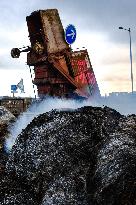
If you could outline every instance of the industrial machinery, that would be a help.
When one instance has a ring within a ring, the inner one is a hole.
[[[80,95],[84,97],[89,97],[95,93],[100,94],[99,90],[91,64],[89,58],[87,50],[73,51],[72,50],[65,40],[64,30],[60,19],[59,14],[57,9],[50,9],[46,10],[42,10],[34,11],[31,15],[26,17],[26,18],[31,46],[20,48],[13,48],[11,51],[11,56],[14,58],[18,58],[21,52],[27,52],[27,66],[33,66],[35,75],[33,82],[37,87],[39,97],[43,97],[48,95],[51,96],[72,97],[70,96]]]

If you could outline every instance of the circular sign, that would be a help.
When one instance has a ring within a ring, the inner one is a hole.
[[[70,44],[74,43],[74,42],[76,38],[76,29],[74,25],[70,24],[66,27],[65,32],[65,39],[68,44]]]

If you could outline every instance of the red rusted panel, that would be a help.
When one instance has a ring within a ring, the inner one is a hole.
[[[71,86],[68,84],[50,84],[46,86],[42,85],[44,86],[38,86],[38,92],[40,96],[46,95],[47,94],[53,96],[65,96],[67,92],[68,93],[70,89],[71,91]]]
[[[72,65],[74,76],[75,81],[81,85],[81,90],[85,90],[85,93],[88,95],[92,94],[92,92],[96,92],[100,94],[98,86],[96,81],[95,74],[94,74],[92,66],[90,62],[89,57],[87,50],[79,50],[81,51],[76,51],[72,53],[71,63]]]

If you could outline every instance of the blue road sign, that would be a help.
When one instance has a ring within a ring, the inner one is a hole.
[[[76,38],[76,30],[75,26],[74,26],[71,24],[70,24],[66,27],[65,32],[65,39],[68,44],[70,44],[74,43],[74,42]]]
[[[11,91],[16,91],[17,89],[17,85],[11,85]]]

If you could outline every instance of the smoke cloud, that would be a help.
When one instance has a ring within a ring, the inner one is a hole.
[[[54,98],[48,98],[48,99],[38,102],[33,103],[31,107],[25,112],[21,115],[20,115],[18,119],[10,129],[10,131],[9,129],[10,134],[6,141],[5,147],[7,151],[10,151],[17,137],[21,132],[22,130],[26,128],[26,127],[34,118],[40,114],[50,111],[53,109],[75,109],[83,106],[83,104],[73,100],[69,100]]]
[[[40,114],[45,113],[54,109],[62,110],[63,109],[67,110],[68,109],[76,109],[81,107],[88,106],[102,107],[107,106],[112,108],[124,115],[135,114],[136,114],[135,103],[136,95],[131,95],[131,94],[128,96],[124,95],[123,97],[115,95],[116,96],[102,97],[100,98],[95,100],[91,99],[89,99],[86,101],[81,102],[74,100],[70,100],[55,98],[48,98],[42,101],[33,103],[29,109],[21,115],[19,117],[17,120],[9,130],[10,134],[8,138],[6,139],[5,146],[6,151],[9,152],[12,148],[13,144],[14,144],[17,137],[21,132],[34,118]]]

